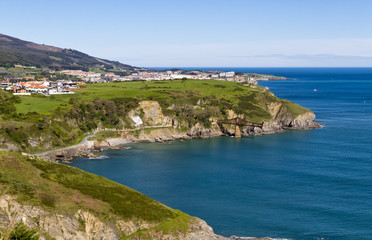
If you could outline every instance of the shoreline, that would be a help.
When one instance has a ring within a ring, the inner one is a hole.
[[[211,118],[212,124],[207,128],[199,123],[194,125],[186,131],[182,131],[178,126],[168,125],[162,121],[159,125],[151,126],[144,126],[130,130],[110,130],[116,134],[102,134],[108,129],[96,129],[95,134],[89,135],[84,137],[83,141],[78,144],[64,148],[47,151],[43,153],[33,155],[51,161],[68,163],[78,157],[90,157],[94,158],[99,157],[99,153],[107,149],[114,149],[112,150],[124,149],[128,144],[135,143],[141,143],[145,142],[149,143],[160,142],[177,141],[224,136],[233,136],[236,130],[235,126],[226,126],[222,124],[218,124],[218,120]],[[263,135],[283,132],[288,129],[298,129],[307,130],[323,126],[315,121],[315,114],[310,111],[293,117],[292,115],[286,114],[280,117],[276,117],[272,120],[263,123],[261,127],[244,127],[239,130],[242,136]],[[248,239],[257,240],[272,240],[277,238],[264,237],[260,238],[250,237],[250,238],[234,236],[225,237],[214,233],[213,229],[206,223],[202,220],[199,221],[204,223],[199,225],[195,229],[191,226],[193,231],[190,235],[196,234],[197,238],[192,237],[188,239],[239,240]],[[274,113],[278,113],[280,111],[274,111]],[[113,135],[116,137],[107,137]],[[272,114],[277,116],[278,114]]]
[[[142,128],[142,133],[138,136],[134,136],[134,134],[126,132],[126,133],[119,137],[112,137],[106,138],[99,142],[97,139],[89,140],[90,138],[95,137],[97,133],[92,135],[86,136],[83,141],[75,145],[70,146],[58,149],[50,150],[35,154],[27,154],[51,161],[68,163],[79,157],[98,158],[102,156],[102,152],[106,150],[121,150],[126,149],[128,144],[139,143],[161,143],[197,139],[204,139],[223,136],[230,137],[235,136],[231,132],[225,129],[216,128],[216,124],[210,128],[195,132],[191,134],[188,132],[181,132],[170,127],[166,127],[150,130],[150,132],[146,133],[146,128]],[[289,130],[309,130],[323,127],[322,123],[313,122],[310,125],[294,127],[282,127],[273,131],[260,131],[256,132],[254,131],[250,132],[243,129],[242,133],[242,137],[251,136],[259,136],[280,133]]]
[[[198,139],[205,139],[215,137],[230,137],[226,134],[222,134],[222,135],[206,137],[190,137],[174,139],[169,140],[167,139],[154,138],[145,140],[141,139],[137,139],[136,141],[130,141],[124,138],[112,138],[106,139],[102,142],[106,142],[115,143],[119,145],[112,145],[104,149],[102,147],[100,150],[94,149],[89,149],[89,153],[98,154],[102,151],[109,150],[121,150],[127,148],[127,144],[140,143],[153,143],[157,142],[160,143],[165,142],[189,140]],[[214,233],[212,228],[208,235],[207,239],[224,240],[248,240],[246,239],[253,240],[286,240],[287,238],[262,237],[257,237],[231,236],[224,236]],[[295,129],[298,130],[308,130],[316,128],[319,126],[317,122],[313,127],[309,127],[301,129]],[[277,132],[267,133],[256,134],[256,136],[259,136],[284,132],[284,128],[283,130]],[[79,146],[75,145],[67,148],[76,148]],[[64,162],[66,163],[70,162],[74,160],[74,159]],[[248,135],[243,136],[253,136],[253,134]],[[52,151],[58,151],[57,149]],[[101,144],[97,146],[102,146]],[[91,140],[94,142],[95,140]],[[122,143],[122,145],[119,144]],[[93,155],[96,156],[98,155]]]

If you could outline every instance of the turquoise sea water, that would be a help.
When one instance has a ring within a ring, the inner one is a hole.
[[[71,165],[106,177],[129,186],[165,204],[207,221],[214,229],[216,233],[226,236],[244,236],[307,239],[372,239],[372,68],[225,68],[220,70],[228,70],[274,74],[291,78],[294,80],[261,82],[260,86],[267,86],[279,97],[291,100],[313,110],[317,116],[318,121],[325,124],[322,129],[306,130],[293,130],[273,135],[244,137],[240,139],[226,137],[159,144],[132,144],[130,150],[110,151],[104,152],[108,159],[77,159]]]

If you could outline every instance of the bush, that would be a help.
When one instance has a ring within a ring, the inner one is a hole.
[[[39,236],[35,233],[37,233],[37,230],[33,229],[29,229],[22,223],[18,223],[12,231],[8,239],[11,240],[39,240]]]

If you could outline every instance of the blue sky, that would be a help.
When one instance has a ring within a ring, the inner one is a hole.
[[[372,67],[372,1],[368,0],[205,0],[139,0],[135,1],[119,0],[91,1],[77,0],[52,1],[42,0],[0,0],[0,33],[39,43],[78,50],[99,57],[118,61],[136,66],[195,67],[306,67],[349,66]]]

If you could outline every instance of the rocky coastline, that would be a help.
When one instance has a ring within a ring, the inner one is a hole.
[[[180,128],[186,123],[180,123],[172,117],[164,115],[158,101],[141,101],[139,110],[130,113],[134,123],[138,125],[135,128],[127,130],[105,129],[101,126],[96,130],[95,134],[87,136],[80,144],[66,148],[54,150],[35,155],[46,160],[68,162],[77,157],[98,157],[104,149],[124,149],[128,144],[138,142],[163,142],[179,140],[225,136],[234,136],[236,129],[233,125],[219,123],[217,119],[210,119],[211,125],[207,127],[200,123],[196,123],[186,130]],[[117,228],[126,235],[137,232],[139,228],[144,229],[151,229],[150,225],[137,226],[130,222],[118,222],[113,225],[106,224],[89,212],[79,209],[74,215],[64,216],[53,213],[46,212],[42,209],[34,206],[19,205],[16,200],[10,196],[5,195],[0,198],[0,212],[6,212],[10,205],[16,206],[20,214],[16,217],[30,227],[39,227],[56,239],[120,239]],[[318,128],[322,125],[315,122],[315,114],[310,111],[295,116],[289,112],[283,103],[272,103],[266,107],[271,116],[271,120],[264,121],[261,127],[242,127],[239,131],[242,136],[270,134],[281,132],[287,129],[307,129]],[[166,239],[171,240],[175,239],[194,240],[242,240],[247,238],[234,236],[228,238],[215,234],[212,229],[205,221],[193,217],[193,221],[189,224],[187,232],[174,235],[165,235],[161,232],[150,231],[152,239]],[[230,109],[227,113],[227,119],[241,117]],[[79,219],[83,219],[86,224],[84,229],[79,228]],[[108,136],[98,135],[103,132],[115,133]],[[7,216],[0,214],[0,218],[6,223]],[[248,238],[257,240],[270,240],[270,238]],[[98,226],[102,231],[96,231]],[[39,216],[35,223],[35,216]],[[58,226],[64,226],[63,230]],[[128,239],[139,239],[138,237]]]
[[[94,239],[111,240],[120,239],[122,232],[126,235],[130,235],[141,229],[145,230],[153,227],[152,224],[144,222],[139,224],[132,221],[124,221],[120,220],[115,223],[107,224],[90,212],[85,210],[79,209],[72,215],[52,213],[40,207],[20,204],[15,197],[5,194],[0,197],[0,228],[6,229],[10,225],[15,222],[21,222],[30,228],[34,229],[38,229],[41,234],[40,239],[47,239],[45,236],[51,237],[58,240],[68,240],[79,239],[83,240]],[[159,231],[151,231],[151,239],[161,239],[174,240],[178,239],[185,240],[242,240],[247,238],[233,236],[228,238],[215,234],[212,228],[206,222],[199,218],[193,217],[189,224],[189,229],[186,233],[170,234],[165,235]],[[272,238],[248,238],[252,240],[269,240]],[[138,237],[130,238],[127,239],[139,239]],[[84,222],[83,228],[81,222]]]
[[[86,157],[97,158],[103,150],[114,149],[121,149],[125,148],[127,144],[145,142],[162,142],[203,138],[208,138],[222,136],[235,136],[235,127],[230,125],[219,125],[216,119],[210,119],[211,123],[211,127],[206,127],[199,123],[194,125],[186,131],[179,130],[180,123],[170,117],[163,115],[160,105],[155,101],[142,101],[141,108],[144,114],[142,118],[144,124],[134,130],[111,130],[119,136],[102,139],[94,139],[94,135],[85,138],[83,142],[77,145],[65,148],[45,152],[36,155],[47,160],[56,161],[68,162],[77,157]],[[321,127],[321,124],[315,122],[315,114],[310,111],[293,118],[291,114],[287,112],[281,103],[272,103],[267,107],[273,119],[264,122],[262,128],[256,127],[245,127],[240,129],[241,136],[271,134],[281,132],[287,129],[309,129]],[[228,113],[228,118],[233,118],[240,116],[231,110]],[[105,129],[97,129],[97,133]],[[136,116],[134,112],[132,116]]]

